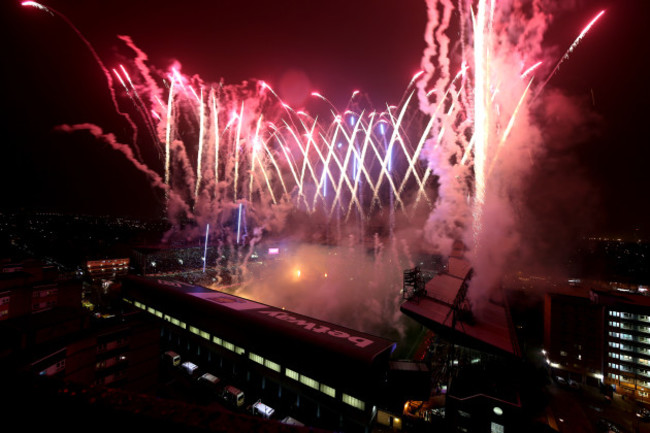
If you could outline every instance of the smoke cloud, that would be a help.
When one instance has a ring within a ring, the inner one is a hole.
[[[463,4],[456,7],[448,1],[428,0],[429,21],[425,35],[427,45],[422,58],[423,74],[417,84],[421,111],[438,119],[423,152],[439,184],[437,201],[424,229],[427,242],[443,254],[449,254],[453,240],[462,240],[468,247],[468,255],[475,271],[470,286],[469,297],[476,301],[489,297],[506,272],[535,261],[558,246],[542,233],[555,227],[545,206],[561,206],[567,214],[580,208],[573,200],[579,197],[594,197],[587,184],[577,176],[565,175],[561,178],[568,184],[563,188],[552,179],[543,187],[544,178],[569,166],[575,159],[554,149],[576,145],[588,138],[594,120],[587,106],[556,90],[544,89],[554,63],[551,53],[558,50],[543,47],[544,35],[557,8],[542,1],[481,2],[472,12]],[[541,60],[543,66],[533,69],[528,76],[522,73]],[[593,205],[583,198],[576,201],[590,210]],[[545,238],[547,244],[538,255],[539,242]],[[567,236],[570,225],[556,233]],[[452,35],[458,40],[451,46]]]

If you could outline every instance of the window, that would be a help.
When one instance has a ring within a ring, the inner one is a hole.
[[[227,349],[233,351],[235,350],[235,348],[234,344],[231,343],[226,341],[227,340],[222,340],[223,344],[221,345]]]
[[[279,373],[281,372],[281,366],[278,364],[274,362],[267,359],[265,361],[264,359],[264,364],[266,367]]]
[[[249,352],[249,359],[250,359],[256,363],[264,365],[264,358],[261,356],[251,352]]]
[[[304,375],[300,375],[300,382],[305,385],[317,390],[319,389],[319,384],[320,383],[315,380]]]
[[[335,398],[336,391],[335,390],[335,389],[327,385],[321,383],[320,386],[320,391],[329,396],[333,398]]]
[[[192,326],[190,326],[189,330],[193,333],[198,335],[200,334],[200,330],[196,327]]]
[[[560,355],[562,356],[566,356],[568,355],[566,351],[562,350],[561,352],[560,350]]]
[[[347,404],[358,409],[363,410],[365,409],[365,403],[362,401],[358,399],[347,394],[343,393],[342,396],[342,401]]]
[[[490,433],[504,433],[504,426],[500,424],[493,422],[491,422],[491,428]]]
[[[300,377],[299,373],[288,368],[286,368],[285,371],[286,376],[297,381],[298,381]]]
[[[222,339],[214,335],[212,340],[215,344],[219,345],[223,345],[223,343]]]
[[[200,330],[200,336],[209,341],[210,339],[210,334],[208,332]]]
[[[245,349],[241,347],[237,346],[234,346],[234,352],[238,354],[239,355],[243,355],[245,353]]]

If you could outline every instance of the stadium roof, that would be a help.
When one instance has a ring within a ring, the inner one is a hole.
[[[134,276],[127,276],[124,280],[124,295],[157,308],[163,312],[245,348],[287,365],[300,365],[301,370],[314,369],[321,373],[325,370],[331,370],[336,363],[344,363],[350,371],[363,372],[379,365],[388,366],[388,359],[396,344],[392,341],[376,336],[222,292],[181,282]]]
[[[501,293],[495,293],[488,299],[482,300],[476,305],[472,305],[472,320],[466,320],[458,319],[454,324],[454,310],[457,318],[465,317],[458,309],[458,304],[463,301],[464,295],[461,290],[471,277],[472,268],[468,261],[460,257],[457,250],[449,259],[448,272],[437,275],[425,285],[425,296],[416,296],[404,302],[399,310],[443,336],[459,344],[477,348],[490,352],[520,356],[519,349],[505,301]],[[472,302],[471,295],[467,298]]]

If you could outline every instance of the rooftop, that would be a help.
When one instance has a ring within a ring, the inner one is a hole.
[[[489,297],[475,304],[470,292],[466,300],[464,293],[472,273],[471,264],[455,249],[449,260],[448,271],[437,275],[426,284],[424,296],[415,296],[405,301],[400,308],[402,312],[449,339],[459,344],[480,348],[487,351],[518,356],[520,353],[503,292],[495,289]],[[471,303],[471,315],[463,311],[460,305],[468,306],[467,300]]]

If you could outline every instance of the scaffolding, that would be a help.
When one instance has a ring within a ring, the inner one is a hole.
[[[420,267],[413,267],[415,268],[405,270],[403,273],[403,284],[402,295],[403,299],[418,302],[420,296],[426,296],[425,283]]]

